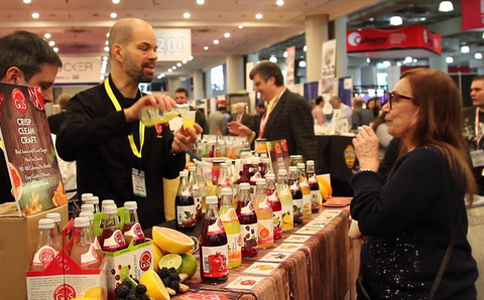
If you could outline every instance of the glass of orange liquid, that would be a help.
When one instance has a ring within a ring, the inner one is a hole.
[[[181,114],[183,122],[183,125],[184,129],[189,128],[194,128],[195,118],[196,111],[186,111]]]

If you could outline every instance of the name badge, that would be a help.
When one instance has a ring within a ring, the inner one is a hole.
[[[146,198],[147,196],[145,180],[145,175],[144,171],[142,171],[138,170],[134,168],[133,167],[132,172],[133,193],[136,196]]]
[[[470,152],[471,156],[472,163],[473,167],[479,167],[484,166],[484,152],[481,148],[481,150],[477,150],[473,151]]]

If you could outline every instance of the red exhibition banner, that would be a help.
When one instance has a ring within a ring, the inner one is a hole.
[[[462,16],[462,30],[480,29],[484,27],[484,0],[461,0]]]
[[[402,49],[425,49],[441,55],[441,35],[432,32],[422,25],[418,24],[392,29],[378,29],[348,30],[347,33],[347,52],[363,52]]]

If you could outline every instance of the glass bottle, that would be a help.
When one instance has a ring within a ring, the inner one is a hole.
[[[311,215],[311,193],[308,182],[306,178],[305,164],[303,163],[298,163],[297,166],[298,172],[298,176],[300,180],[300,185],[301,191],[303,195],[303,208],[302,206],[303,219],[309,219]]]
[[[266,176],[268,174],[274,174],[272,167],[271,161],[270,158],[266,158],[268,157],[261,159],[265,167],[265,171],[264,176]]]
[[[102,210],[104,212],[106,206],[111,205],[116,205],[115,201],[111,199],[107,199],[103,200],[101,204]]]
[[[303,195],[300,186],[299,180],[298,171],[296,166],[289,166],[289,172],[288,183],[291,193],[293,201],[293,216],[294,224],[302,224],[302,215]]]
[[[192,165],[188,167],[189,176],[188,179],[188,183],[192,191],[196,210],[195,219],[197,223],[201,221],[202,217],[202,195],[196,172],[197,167],[193,165]]]
[[[246,258],[251,257],[255,257],[258,252],[258,228],[257,215],[256,215],[253,203],[250,197],[250,184],[247,182],[239,184],[238,197],[237,214],[243,239],[242,249],[242,257]]]
[[[85,203],[92,204],[93,204],[94,208],[94,213],[96,213],[100,212],[99,207],[99,197],[95,196],[94,196],[87,198]]]
[[[314,161],[312,160],[308,160],[306,164],[307,164],[306,177],[308,181],[311,193],[311,207],[312,213],[318,213],[320,210],[322,202],[322,197],[319,188],[319,184],[317,179],[315,170]]]
[[[272,247],[274,242],[273,214],[272,209],[269,204],[267,199],[266,180],[262,178],[258,178],[256,182],[257,185],[255,199],[254,199],[258,224],[258,249],[264,249]]]
[[[82,193],[81,198],[81,204],[84,204],[87,199],[93,196],[95,196],[91,193]]]
[[[117,208],[115,204],[109,204],[103,207],[103,211],[106,215],[106,219],[101,222],[103,230],[101,238],[101,243],[103,251],[111,252],[115,252],[124,249],[127,245],[123,235],[119,227],[119,222],[117,212]]]
[[[188,171],[180,171],[180,181],[177,194],[175,199],[176,219],[176,225],[177,229],[188,228],[194,228],[196,224],[195,216],[196,214],[196,208],[192,192],[188,183]]]
[[[294,212],[292,195],[288,185],[287,172],[285,169],[278,169],[278,176],[277,191],[282,207],[282,228],[283,232],[292,231],[294,223],[293,210]]]
[[[200,272],[202,281],[206,283],[222,283],[228,280],[229,268],[227,259],[228,255],[228,245],[227,236],[222,221],[219,216],[217,207],[218,199],[216,196],[207,196],[206,200],[207,208],[204,222],[201,234],[199,239],[200,243]]]
[[[100,257],[98,255],[94,245],[94,239],[90,231],[89,226],[89,222],[88,218],[84,217],[78,217],[74,219],[73,246],[70,255],[75,262],[83,269],[95,269],[99,268],[101,261]]]
[[[240,225],[237,215],[236,211],[233,206],[233,196],[231,188],[222,188],[222,202],[219,213],[227,236],[228,242],[228,249],[229,267],[230,269],[235,268],[240,266],[242,261],[241,247],[242,245]]]
[[[125,212],[125,216],[124,220],[123,231],[126,242],[129,245],[133,240],[133,245],[137,245],[141,244],[145,242],[145,237],[141,226],[139,222],[137,211],[137,201],[126,201],[124,204]]]
[[[55,249],[62,249],[63,247],[62,234],[61,221],[61,217],[60,213],[48,213],[45,218],[52,219],[54,222],[54,227],[53,231],[54,239]]]
[[[273,212],[274,239],[275,240],[282,238],[282,206],[278,194],[276,190],[275,181],[275,177],[273,173],[267,173],[266,178],[267,198],[270,206]]]
[[[205,213],[205,200],[209,193],[209,186],[208,181],[203,170],[203,163],[199,161],[195,161],[196,167],[196,176],[200,190],[202,198],[202,215],[204,211]]]
[[[94,246],[99,258],[102,260],[103,256],[103,253],[101,245],[97,236],[96,231],[94,225],[94,214],[90,211],[81,211],[81,212],[78,217],[86,217],[89,221],[89,229],[93,238],[93,242]]]
[[[45,270],[48,266],[54,259],[61,249],[57,248],[54,241],[54,230],[55,225],[53,220],[45,218],[46,219],[40,219],[38,223],[39,233],[39,240],[37,249],[32,261],[30,269],[36,271],[40,271]]]
[[[145,106],[140,109],[139,116],[139,120],[147,127],[151,127],[155,125],[168,122],[184,112],[189,110],[189,104],[178,104],[177,106],[168,111],[163,111],[157,106]]]
[[[226,187],[230,187],[232,186],[232,182],[230,177],[228,169],[228,166],[225,162],[220,164],[220,174],[218,179],[217,188],[217,195],[220,199],[221,195],[221,192],[222,188]]]

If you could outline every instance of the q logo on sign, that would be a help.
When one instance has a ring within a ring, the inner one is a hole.
[[[352,32],[348,37],[348,43],[352,46],[356,46],[360,43],[361,39],[361,35],[357,32]]]

